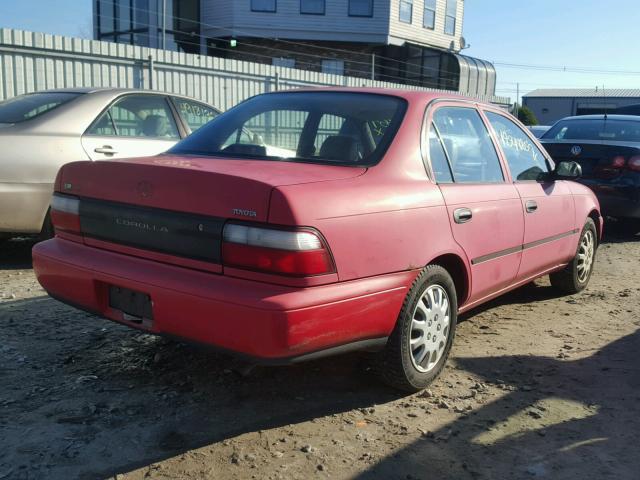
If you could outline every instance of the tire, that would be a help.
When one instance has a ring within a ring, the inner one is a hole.
[[[425,388],[438,377],[445,365],[452,346],[457,320],[457,299],[455,285],[449,273],[440,265],[428,265],[420,274],[413,283],[405,299],[394,329],[384,350],[377,354],[374,360],[374,369],[384,382],[393,387],[408,392],[416,392]],[[439,308],[444,306],[443,298],[448,302],[448,309]],[[422,364],[418,363],[425,352],[430,352],[423,357]],[[432,341],[432,331],[438,340]]]
[[[594,221],[588,217],[581,233],[576,254],[569,264],[562,270],[549,275],[552,286],[568,294],[574,294],[583,290],[587,285],[590,279],[593,270],[598,243],[597,231]],[[587,255],[590,259],[585,267],[583,255]]]

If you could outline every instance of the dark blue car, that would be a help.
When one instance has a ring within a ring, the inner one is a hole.
[[[579,181],[591,188],[599,199],[603,215],[618,218],[623,225],[635,232],[640,231],[640,116],[624,115],[589,115],[561,119],[542,136],[541,141],[553,159],[557,162],[570,160],[579,163],[582,168],[582,176]]]

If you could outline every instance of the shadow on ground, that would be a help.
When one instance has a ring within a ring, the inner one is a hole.
[[[402,397],[399,393],[387,389],[366,372],[359,356],[348,356],[283,368],[259,368],[244,378],[232,370],[238,365],[230,358],[135,331],[79,312],[47,297],[0,303],[0,412],[0,478],[21,478],[18,473],[29,472],[24,478],[101,478],[128,471],[245,433],[294,424],[337,413],[390,401]]]
[[[15,239],[13,240],[0,241],[0,270],[30,269],[32,267],[31,260],[31,250],[36,241],[29,239]]]
[[[610,344],[586,358],[570,361],[531,356],[506,356],[482,358],[460,358],[455,362],[464,370],[482,377],[488,384],[503,385],[507,392],[503,397],[452,423],[385,459],[358,477],[362,480],[396,478],[430,479],[435,478],[510,478],[589,479],[593,478],[638,479],[640,463],[634,438],[639,425],[640,375],[637,359],[640,348],[640,330]]]

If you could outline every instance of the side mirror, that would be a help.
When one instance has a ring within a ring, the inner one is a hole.
[[[575,179],[581,177],[582,173],[581,165],[574,161],[560,161],[556,166],[554,173],[555,178],[560,179]]]

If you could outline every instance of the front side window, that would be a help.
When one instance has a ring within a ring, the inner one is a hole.
[[[181,98],[174,98],[175,104],[183,120],[189,127],[192,133],[194,132],[213,119],[221,113],[211,107],[205,105],[201,103],[188,100]]]
[[[513,179],[518,181],[535,180],[542,179],[543,175],[549,172],[549,168],[544,155],[524,131],[508,118],[502,115],[491,112],[485,112],[496,134],[507,161]]]
[[[437,4],[437,0],[425,0],[424,9],[423,20],[423,24],[424,28],[431,29],[431,30],[435,29],[436,9]]]
[[[349,0],[349,4],[348,11],[349,16],[372,17],[373,15],[373,0]]]
[[[300,0],[300,14],[306,14],[325,15],[325,0]]]
[[[251,10],[257,12],[268,12],[272,13],[276,12],[277,7],[276,0],[251,0]]]
[[[166,98],[161,96],[153,95],[127,95],[119,100],[102,115],[90,128],[88,135],[112,136],[166,140],[172,140],[179,139],[179,133],[172,113]]]
[[[474,108],[460,107],[441,107],[434,113],[433,120],[450,164],[453,180],[458,183],[490,183],[503,182],[504,178],[501,165],[491,137],[478,112]]]
[[[445,33],[448,35],[455,35],[456,31],[457,17],[457,0],[446,0],[445,25]]]
[[[400,0],[399,11],[399,20],[404,23],[412,23],[413,0]]]
[[[78,93],[59,92],[59,93],[50,92],[52,93],[41,93],[29,94],[18,96],[0,103],[0,123],[14,124],[33,119],[62,105],[82,95]]]
[[[370,166],[379,161],[395,136],[406,110],[406,102],[400,98],[384,95],[337,92],[292,92],[260,95],[252,98],[227,111],[174,147],[171,152],[176,154],[214,156],[221,158],[252,158],[264,160],[311,162],[315,163]]]

